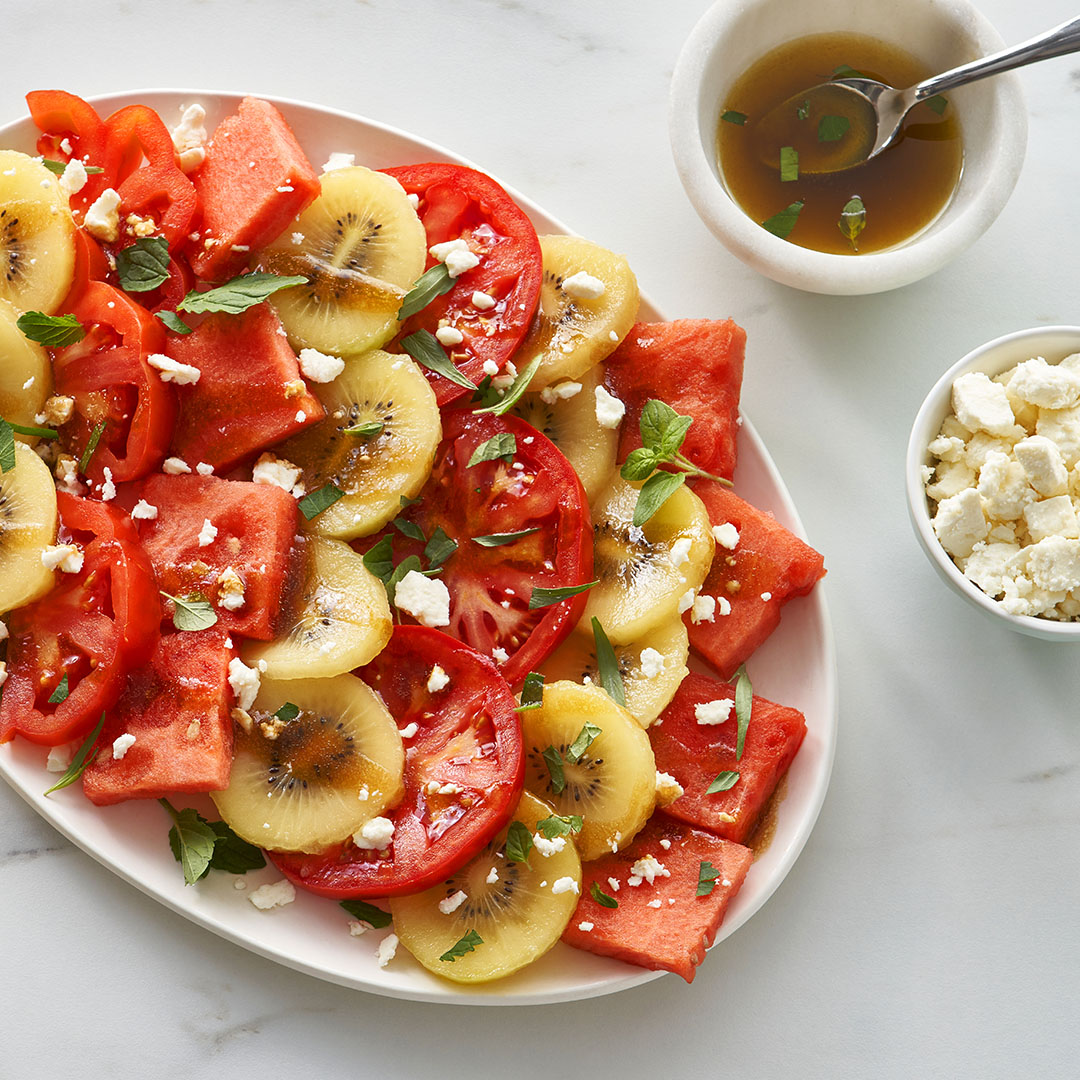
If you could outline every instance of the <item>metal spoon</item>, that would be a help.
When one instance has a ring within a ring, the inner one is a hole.
[[[828,173],[851,168],[875,157],[895,142],[901,131],[904,118],[915,105],[935,96],[981,79],[1049,58],[1080,51],[1080,18],[1075,18],[1023,43],[932,77],[910,88],[898,90],[878,81],[859,77],[835,79],[794,95],[763,118],[760,124],[759,146],[766,147],[769,129],[789,126],[791,112],[799,109],[799,115],[813,117],[827,114],[848,118],[849,126],[843,137],[831,143],[822,143],[819,153],[800,154],[799,167],[802,173]],[[769,161],[776,167],[778,150],[770,148]]]

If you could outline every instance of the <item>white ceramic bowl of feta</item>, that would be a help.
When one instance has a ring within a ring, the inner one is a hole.
[[[973,350],[944,373],[926,397],[914,421],[908,446],[906,464],[906,482],[909,513],[918,539],[931,563],[945,582],[963,598],[995,619],[1002,620],[1012,629],[1031,636],[1054,641],[1080,641],[1080,621],[1061,621],[1043,616],[1011,614],[1001,601],[990,596],[964,574],[940,541],[933,524],[933,503],[927,495],[925,469],[937,465],[939,458],[928,449],[938,436],[947,417],[954,415],[953,387],[959,377],[973,373],[983,373],[992,379],[1033,358],[1041,357],[1052,366],[1080,351],[1080,326],[1052,326],[1021,330],[995,339]],[[1080,411],[1076,410],[1076,436],[1080,439]],[[1061,409],[1060,413],[1071,419],[1072,409]],[[1080,467],[1070,466],[1070,473]]]
[[[699,216],[728,249],[749,266],[780,283],[813,292],[841,295],[874,293],[909,284],[935,272],[977,240],[995,220],[1009,198],[1021,171],[1027,140],[1027,113],[1019,80],[1013,72],[958,89],[949,94],[961,123],[965,162],[956,192],[941,214],[922,233],[887,251],[855,256],[821,253],[778,239],[745,214],[728,193],[716,158],[717,131],[726,93],[737,78],[762,56],[788,41],[813,34],[846,31],[884,39],[922,60],[929,71],[941,72],[1003,48],[1001,36],[968,0],[815,0],[718,0],[698,22],[680,53],[672,79],[669,106],[669,130],[675,162],[684,187]]]

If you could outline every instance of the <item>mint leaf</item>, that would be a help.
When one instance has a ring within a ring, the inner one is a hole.
[[[539,526],[515,532],[483,535],[471,538],[474,542],[484,547],[494,547],[506,545],[524,537],[540,531]]]
[[[426,538],[423,532],[414,522],[399,517],[394,519],[391,523],[400,532],[408,538],[422,543],[426,543]]]
[[[237,875],[265,867],[266,863],[265,857],[259,848],[238,836],[225,821],[212,821],[208,823],[216,838],[209,868]]]
[[[16,324],[24,336],[49,348],[62,348],[76,343],[85,337],[85,329],[73,314],[57,315],[47,315],[39,311],[28,311],[18,317]]]
[[[411,571],[421,572],[422,568],[420,560],[416,555],[410,555],[400,562],[394,569],[390,577],[385,583],[389,604],[394,605],[396,598],[396,588],[398,583]]]
[[[568,749],[566,755],[566,761],[572,764],[577,764],[589,747],[602,732],[601,728],[587,720],[578,735]]]
[[[520,821],[515,820],[509,826],[504,850],[507,859],[516,862],[526,862],[533,846],[532,836],[527,827]]]
[[[679,415],[673,408],[661,400],[657,399],[649,399],[643,407],[639,424],[639,429],[644,447],[659,450],[665,433],[669,427]]]
[[[96,758],[98,751],[94,749],[94,745],[99,737],[105,723],[106,715],[104,711],[96,726],[83,742],[67,769],[58,782],[44,792],[45,796],[71,785],[80,778],[85,770]]]
[[[427,543],[424,550],[424,557],[428,560],[429,570],[434,570],[442,566],[458,549],[458,543],[447,535],[440,525],[438,526]]]
[[[581,585],[555,588],[534,587],[530,595],[529,610],[534,610],[556,604],[592,588],[597,584],[598,579]]]
[[[655,448],[641,447],[630,453],[620,470],[620,475],[629,482],[634,482],[643,480],[650,476],[662,460]]]
[[[193,594],[186,597],[179,597],[164,592],[160,593],[174,603],[173,621],[174,627],[179,631],[193,632],[210,628],[217,623],[218,617],[211,604],[201,594]]]
[[[656,472],[644,483],[639,492],[632,519],[632,524],[637,527],[643,526],[659,509],[663,504],[686,480],[686,473]]]
[[[291,702],[287,702],[274,712],[274,716],[284,723],[288,723],[294,719],[299,715],[300,711],[299,707],[295,704]]]
[[[483,940],[475,930],[470,929],[461,939],[439,958],[441,962],[455,962],[459,958],[475,950],[477,946],[483,944]]]
[[[699,867],[699,878],[696,891],[698,897],[710,895],[715,887],[716,881],[720,877],[720,873],[709,861],[701,861]]]
[[[671,460],[677,455],[683,444],[687,433],[693,422],[691,417],[687,416],[677,415],[668,425],[664,432],[660,442],[659,451],[664,460]]]
[[[791,204],[787,207],[761,223],[763,228],[782,239],[787,239],[794,228],[800,213],[804,205],[804,201],[800,200]]]
[[[7,421],[0,418],[0,472],[5,473],[12,471],[16,465],[16,454],[13,428]]]
[[[859,78],[867,77],[861,72],[846,64],[842,64],[832,70],[834,79]]]
[[[170,330],[181,335],[186,335],[193,332],[193,328],[188,326],[174,311],[168,310],[163,310],[155,313],[156,317]]]
[[[185,884],[192,885],[208,874],[218,835],[207,821],[191,807],[177,812],[167,800],[162,797],[159,801],[175,822],[168,833],[169,844],[174,856],[183,868]]]
[[[549,840],[562,836],[569,836],[580,832],[583,827],[583,820],[581,816],[575,815],[562,816],[558,815],[552,815],[538,822],[537,831],[544,837]]]
[[[116,257],[116,269],[121,288],[127,293],[152,291],[160,286],[169,276],[170,259],[167,240],[162,237],[140,237],[132,244],[120,251]]]
[[[43,158],[40,163],[51,172],[57,175],[62,175],[67,167],[67,162]],[[104,171],[101,167],[85,165],[84,167],[87,175],[91,175],[100,174]]]
[[[736,760],[740,760],[743,752],[746,733],[751,717],[753,694],[752,685],[744,664],[739,667],[733,678],[736,684],[735,695],[735,707],[737,722]]]
[[[48,699],[48,704],[59,704],[65,701],[68,697],[70,693],[68,676],[65,672],[60,682]]]
[[[943,114],[948,104],[948,100],[944,96],[939,94],[931,97],[925,100],[926,105],[939,116]]]
[[[467,467],[471,468],[480,463],[501,458],[508,460],[517,452],[516,437],[512,432],[500,432],[479,445],[471,456]]]
[[[590,886],[590,895],[599,905],[606,908],[615,909],[619,907],[618,901],[613,897],[602,891],[597,882],[594,881]]]
[[[809,99],[807,99],[797,109],[797,115],[798,119],[807,119],[809,114]]]
[[[98,446],[106,425],[106,421],[101,421],[94,427],[87,444],[79,461],[78,469],[85,476],[91,459]]]
[[[299,509],[307,521],[312,520],[343,497],[345,493],[333,483],[329,482],[322,487],[301,499],[298,504]]]
[[[420,365],[467,389],[476,390],[476,385],[455,366],[435,336],[426,330],[419,330],[402,339],[400,343],[403,349]]]
[[[551,789],[554,794],[560,794],[565,788],[565,778],[562,759],[559,753],[554,747],[549,745],[543,752],[542,756],[547,766],[549,772]]]
[[[733,771],[721,771],[706,790],[706,794],[710,794],[722,792],[731,789],[740,777],[740,773]]]
[[[614,650],[598,618],[593,617],[591,621],[598,664],[598,672],[602,686],[608,694],[616,703],[625,708],[626,704],[625,690],[622,677]]]
[[[799,176],[798,153],[792,146],[785,146],[780,149],[780,182],[789,182],[797,180]]]
[[[741,126],[745,124],[748,118],[746,114],[732,110],[726,110],[721,117],[721,121],[735,124]]]
[[[528,673],[524,681],[520,697],[520,703],[515,711],[522,711],[542,706],[543,697],[544,675],[534,671]]]
[[[385,427],[383,423],[376,421],[368,421],[355,426],[343,429],[343,434],[345,434],[367,439],[373,438],[381,434]]]
[[[177,306],[177,310],[192,313],[220,312],[239,314],[262,302],[279,290],[307,284],[309,280],[303,276],[283,276],[267,272],[258,271],[240,275],[217,287],[204,292],[190,291]]]
[[[392,919],[391,915],[382,909],[361,900],[348,900],[340,902],[340,906],[349,914],[358,920],[367,923],[374,929],[380,929],[390,925]]]
[[[818,142],[834,142],[840,140],[847,132],[850,126],[850,118],[834,115],[825,115],[819,120],[818,131]]]
[[[838,222],[838,226],[842,234],[849,240],[854,250],[858,250],[857,239],[866,225],[866,212],[864,204],[860,197],[855,195],[845,204]]]
[[[509,411],[525,392],[529,384],[539,368],[543,355],[534,358],[516,377],[513,383],[505,392],[499,401],[486,407],[474,410],[476,414],[489,413],[496,415],[502,415]]]
[[[439,263],[421,275],[404,298],[397,314],[397,320],[402,321],[424,309],[432,300],[450,291],[455,283],[455,279],[451,277],[445,264]]]
[[[363,555],[363,561],[366,569],[381,580],[385,585],[394,571],[392,552],[393,536],[387,533]]]

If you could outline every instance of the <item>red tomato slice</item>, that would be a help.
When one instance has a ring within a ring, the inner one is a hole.
[[[406,744],[405,791],[399,807],[387,812],[395,827],[388,854],[359,849],[350,841],[318,855],[271,853],[272,860],[295,884],[322,895],[336,897],[370,897],[400,895],[426,889],[463,866],[508,823],[523,787],[524,759],[515,698],[492,662],[436,630],[412,626],[398,626],[385,650],[359,673],[382,697],[402,731]],[[426,686],[436,663],[450,680],[442,690],[430,692]],[[448,784],[458,789],[452,794],[437,791]],[[403,734],[414,725],[415,735]]]
[[[130,519],[112,507],[59,492],[57,497],[61,523],[59,543],[76,543],[84,553],[83,569],[76,575],[60,574],[57,588],[41,600],[9,615],[8,676],[0,706],[0,743],[18,734],[43,745],[58,745],[85,734],[120,695],[126,674],[147,659],[157,643],[161,604],[147,558],[139,546]],[[49,702],[66,674],[69,694],[61,703]]]
[[[518,417],[475,414],[465,408],[443,414],[444,437],[419,503],[402,511],[401,517],[417,525],[428,540],[440,526],[459,546],[446,562],[440,577],[451,594],[449,633],[489,657],[499,648],[509,655],[499,663],[502,674],[512,686],[519,686],[529,672],[537,669],[571,631],[583,611],[587,597],[584,593],[544,608],[528,609],[534,587],[556,588],[579,585],[592,581],[593,559],[591,519],[586,495],[571,465],[551,441]],[[498,434],[512,434],[517,447],[512,464],[500,459],[468,466],[477,448]],[[392,527],[396,561],[410,554],[423,556],[424,544],[411,540]],[[486,548],[472,538],[531,530],[538,530],[508,544]],[[365,549],[379,538],[363,541]]]
[[[164,326],[132,298],[102,281],[87,282],[71,311],[90,330],[84,340],[56,353],[54,367],[57,393],[75,398],[75,416],[61,429],[65,449],[81,458],[95,428],[103,421],[106,425],[88,467],[88,476],[99,485],[108,467],[115,482],[138,479],[157,469],[166,455],[177,407],[173,390],[147,362],[147,355],[164,352]]]
[[[426,230],[428,246],[463,237],[482,262],[459,276],[453,289],[404,322],[401,337],[425,328],[433,334],[443,320],[463,334],[464,341],[451,349],[456,367],[478,384],[483,377],[485,361],[493,361],[501,371],[522,341],[535,313],[542,281],[542,259],[536,232],[526,215],[500,185],[481,172],[451,163],[428,163],[384,170],[400,182],[407,192],[419,196],[418,212]],[[461,396],[466,390],[444,378],[428,372],[440,406]],[[485,292],[497,302],[487,311],[471,304],[474,291]],[[428,268],[437,264],[429,254]]]

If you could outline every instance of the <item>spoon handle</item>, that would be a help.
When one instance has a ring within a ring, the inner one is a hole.
[[[914,100],[918,101],[972,82],[1042,60],[1080,51],[1080,18],[1074,18],[1025,42],[927,79],[915,88]]]

